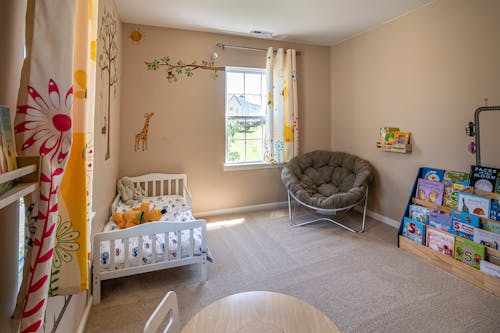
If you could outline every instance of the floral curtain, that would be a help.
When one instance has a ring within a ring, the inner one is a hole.
[[[296,51],[292,49],[284,51],[281,47],[275,53],[272,47],[268,48],[266,63],[267,79],[267,101],[266,124],[265,155],[266,162],[274,164],[285,163],[293,157],[298,155],[299,138],[297,89],[296,72]]]
[[[88,227],[91,174],[91,151],[87,146],[91,141],[93,112],[87,99],[87,67],[91,64],[89,43],[90,36],[91,4],[90,0],[37,0],[34,5],[33,35],[25,70],[29,70],[28,76],[26,104],[18,106],[15,121],[15,129],[18,155],[41,156],[39,200],[35,203],[35,221],[30,228],[24,277],[19,296],[16,312],[21,318],[21,332],[37,332],[42,330],[48,296],[76,293],[88,289]],[[21,90],[19,100],[23,100]]]

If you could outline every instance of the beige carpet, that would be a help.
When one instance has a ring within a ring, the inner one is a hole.
[[[205,306],[218,299],[235,293],[254,290],[267,290],[293,295],[317,307],[333,320],[342,332],[500,332],[500,298],[478,288],[412,256],[396,247],[396,230],[379,222],[368,219],[365,234],[353,234],[330,223],[325,222],[297,228],[288,226],[286,209],[239,215],[225,216],[207,219],[211,222],[245,217],[245,223],[208,231],[208,242],[217,263],[209,265],[207,283],[199,284],[199,265],[171,269],[102,282],[102,303],[92,308],[86,332],[141,332],[145,322],[165,293],[174,289],[178,294],[182,326]],[[355,224],[361,219],[357,213],[352,213],[343,220]]]

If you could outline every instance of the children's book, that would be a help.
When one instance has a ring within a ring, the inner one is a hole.
[[[481,260],[480,265],[480,270],[487,274],[494,276],[499,279],[500,279],[500,266],[496,265],[485,260]]]
[[[453,233],[452,226],[452,219],[450,215],[443,214],[439,212],[433,212],[429,214],[429,225],[440,230],[442,230],[448,232]]]
[[[500,183],[497,181],[500,176],[500,169],[472,165],[470,173],[470,185],[476,189],[488,192],[495,192],[500,193]]]
[[[473,235],[473,241],[475,242],[486,246],[497,250],[500,249],[500,235],[481,229],[475,228]]]
[[[444,182],[450,182],[465,185],[469,185],[469,174],[464,172],[460,172],[456,171],[446,170],[444,174]]]
[[[457,209],[464,212],[474,214],[482,217],[489,218],[490,216],[491,198],[488,198],[468,193],[460,192],[458,195],[458,202]]]
[[[403,236],[410,239],[419,244],[424,244],[425,238],[425,224],[421,222],[414,220],[411,219],[407,217],[404,217],[403,226]]]
[[[445,182],[444,200],[444,205],[451,208],[456,209],[458,205],[458,195],[460,192],[464,192],[472,194],[473,192],[473,187],[465,185],[459,183]]]
[[[452,219],[453,221],[457,221],[479,228],[481,225],[481,220],[479,216],[472,214],[456,210],[452,210]]]
[[[410,218],[427,224],[428,222],[428,217],[430,213],[434,211],[434,210],[429,208],[414,204],[409,205],[409,216]]]
[[[422,178],[433,181],[438,182],[442,182],[444,179],[445,170],[433,168],[430,168],[424,167],[422,171]]]
[[[490,219],[498,221],[500,220],[500,209],[499,202],[496,200],[492,200],[491,202]]]
[[[454,236],[443,232],[431,226],[426,226],[426,246],[435,250],[447,256],[452,257],[453,253],[455,238]]]
[[[453,209],[452,214],[452,224],[453,222],[452,233],[461,236],[470,240],[473,240],[473,235],[475,229],[480,227],[480,217],[469,213],[461,212]]]
[[[380,143],[385,144],[394,144],[395,140],[396,133],[399,132],[399,127],[382,127],[384,128],[380,128],[380,140],[379,138]]]
[[[425,179],[419,178],[417,185],[417,192],[416,197],[419,199],[431,202],[438,205],[441,205],[443,201],[444,189],[444,183],[437,182]]]
[[[394,146],[401,147],[405,147],[406,144],[409,144],[410,140],[410,132],[397,132],[395,136],[394,145]]]
[[[487,220],[487,221],[483,223],[483,229],[487,231],[492,232],[496,234],[500,234],[500,221]]]
[[[471,266],[479,269],[480,265],[480,261],[485,259],[485,252],[486,254],[485,246],[459,236],[456,236],[453,257],[454,258],[463,262]]]
[[[9,108],[5,106],[0,105],[0,174],[10,171],[14,170],[16,167],[16,159],[14,141],[13,135],[10,115]],[[0,184],[0,195],[6,192],[13,187],[13,181]]]
[[[489,255],[488,253],[488,259],[487,259],[489,262],[500,266],[500,257],[494,256],[494,255],[490,253]]]

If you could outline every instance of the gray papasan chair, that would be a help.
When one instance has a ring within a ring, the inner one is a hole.
[[[370,163],[354,155],[342,152],[334,152],[317,150],[292,158],[284,167],[281,174],[281,178],[288,191],[289,221],[292,226],[299,226],[322,220],[330,221],[352,232],[364,232],[368,192],[368,185],[372,178],[372,167]],[[293,218],[295,206],[292,213],[292,198],[296,203],[314,210],[321,215],[334,215],[338,212],[345,211],[364,202],[363,219],[361,229],[357,231],[325,216],[299,223],[294,223]]]

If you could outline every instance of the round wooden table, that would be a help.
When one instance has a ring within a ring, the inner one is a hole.
[[[340,332],[330,319],[313,306],[292,296],[266,291],[252,291],[228,296],[213,303],[204,308],[189,321],[183,329],[181,333],[310,333],[335,333]]]

